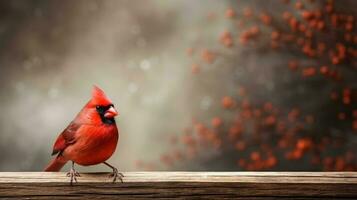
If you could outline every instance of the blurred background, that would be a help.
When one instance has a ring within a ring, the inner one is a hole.
[[[115,0],[80,0],[76,1],[12,0],[0,2],[0,110],[0,171],[41,171],[51,159],[52,146],[59,133],[64,129],[89,99],[93,84],[100,86],[114,102],[120,114],[116,121],[120,129],[120,141],[116,152],[109,161],[123,171],[142,170],[277,170],[350,171],[357,170],[356,156],[357,144],[357,33],[356,28],[357,0],[292,0],[250,1],[184,0],[176,1],[154,0],[145,1]],[[104,165],[78,169],[82,171],[108,170]]]

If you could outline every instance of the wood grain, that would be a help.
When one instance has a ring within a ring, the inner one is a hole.
[[[0,199],[7,199],[111,199],[115,198],[132,199],[143,199],[147,198],[164,199],[174,198],[189,199],[250,199],[254,200],[267,199],[357,199],[357,173],[353,172],[128,172],[124,173],[124,183],[112,183],[108,173],[82,173],[74,187],[69,185],[69,179],[64,172],[0,172]]]

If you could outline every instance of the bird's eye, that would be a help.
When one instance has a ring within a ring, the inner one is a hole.
[[[100,106],[96,106],[96,109],[100,109]]]

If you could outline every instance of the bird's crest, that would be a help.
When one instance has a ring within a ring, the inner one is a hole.
[[[112,104],[112,102],[105,94],[103,90],[98,87],[99,86],[94,85],[92,91],[92,98],[91,100],[94,105],[99,105],[106,106]]]

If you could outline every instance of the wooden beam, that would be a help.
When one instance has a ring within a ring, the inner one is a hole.
[[[112,183],[108,173],[84,173],[78,178],[78,182],[72,186],[69,185],[69,179],[64,172],[0,172],[0,199],[4,198],[15,199],[109,199],[121,197],[127,199],[156,198],[155,199],[180,197],[184,199],[188,198],[219,199],[268,199],[357,199],[357,173],[353,172],[130,172],[124,173],[124,183]]]

